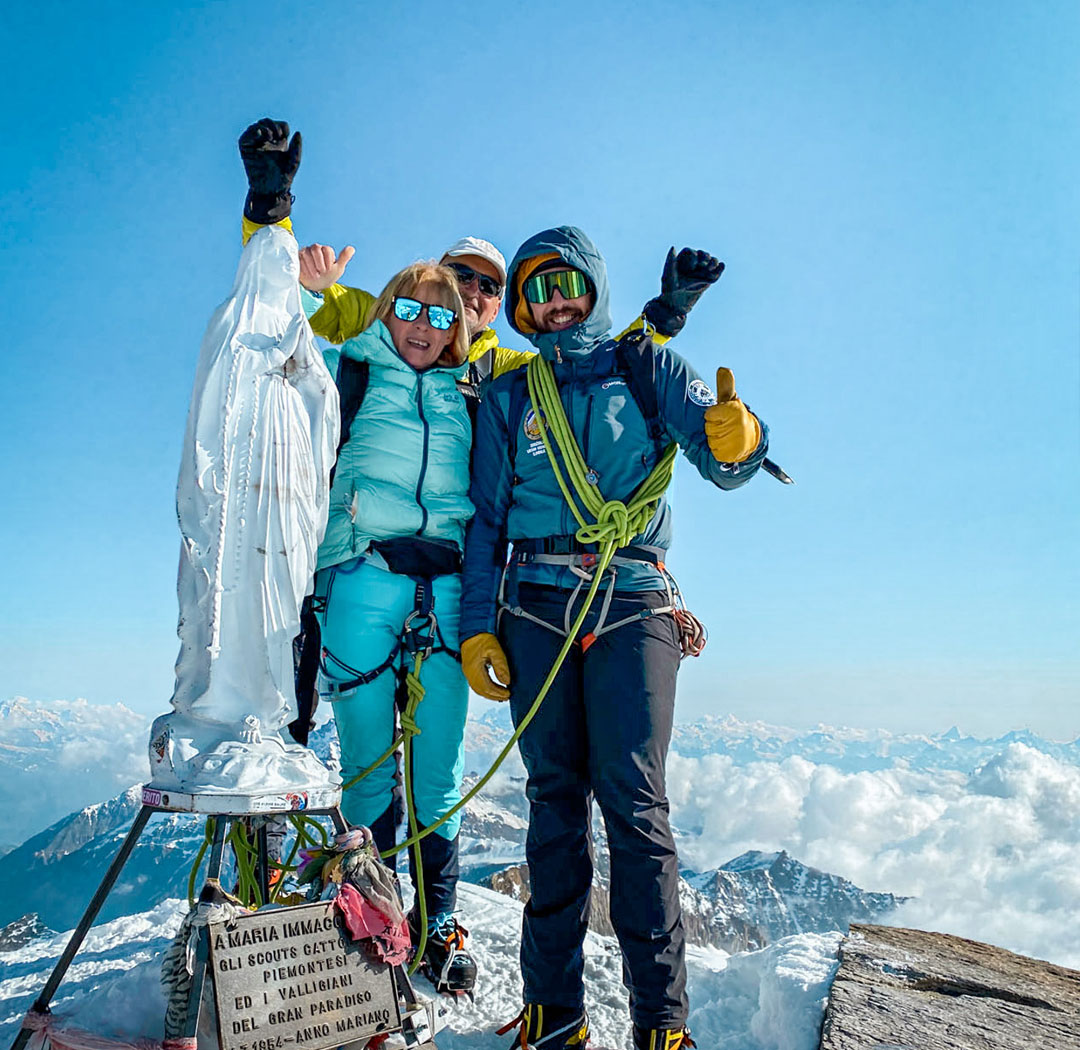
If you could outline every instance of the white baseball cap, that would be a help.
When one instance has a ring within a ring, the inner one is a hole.
[[[492,263],[498,271],[501,284],[505,286],[507,277],[506,262],[502,253],[489,241],[471,236],[466,236],[453,243],[444,253],[442,258],[472,255],[486,260]]]

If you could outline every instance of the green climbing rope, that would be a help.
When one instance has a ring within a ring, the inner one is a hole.
[[[404,746],[404,782],[410,838],[414,840],[411,863],[419,914],[419,942],[408,970],[411,977],[421,964],[426,947],[428,934],[427,911],[420,846],[413,794],[413,738],[421,732],[416,723],[417,709],[425,694],[425,690],[420,681],[420,672],[424,657],[422,651],[415,654],[413,669],[405,677],[407,700],[405,709],[400,716]],[[398,850],[389,850],[379,855],[385,857],[395,854]]]
[[[579,525],[575,537],[583,544],[601,544],[601,549],[585,601],[533,703],[489,769],[465,795],[445,814],[418,834],[413,833],[396,848],[407,848],[432,832],[468,804],[491,779],[540,708],[564,662],[590,609],[602,578],[617,550],[627,545],[648,526],[672,478],[678,445],[670,444],[654,468],[626,502],[604,499],[597,485],[588,483],[588,470],[562,405],[551,364],[538,354],[527,365],[528,392],[546,451],[559,486]],[[555,455],[552,439],[557,447],[577,496],[585,509],[580,509],[575,501]]]

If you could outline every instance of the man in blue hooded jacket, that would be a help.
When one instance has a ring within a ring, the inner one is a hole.
[[[584,1005],[582,945],[587,926],[592,871],[590,812],[594,795],[604,815],[611,861],[611,918],[622,950],[637,1049],[674,1050],[689,1044],[683,933],[677,886],[678,862],[668,820],[664,766],[672,728],[676,674],[683,651],[664,555],[670,540],[670,510],[662,498],[646,527],[617,556],[554,684],[518,742],[528,776],[530,823],[526,847],[532,895],[524,913],[521,955],[525,1006],[519,1018],[523,1044],[548,1050],[583,1044],[589,1031]],[[560,401],[588,469],[584,477],[608,498],[627,499],[651,472],[668,444],[675,441],[705,479],[726,490],[745,484],[759,468],[767,452],[767,430],[729,389],[718,400],[688,363],[666,347],[648,347],[654,400],[653,420],[628,382],[625,352],[609,335],[608,283],[603,258],[581,230],[563,226],[533,236],[520,248],[508,271],[507,317],[551,365]],[[555,477],[528,393],[525,369],[496,380],[478,412],[470,496],[477,509],[466,540],[461,627],[463,668],[474,691],[495,700],[509,699],[515,725],[525,717],[562,646],[597,555],[597,547],[577,541],[575,520]]]

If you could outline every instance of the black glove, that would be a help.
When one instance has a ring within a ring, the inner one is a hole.
[[[667,255],[661,281],[661,294],[647,303],[644,310],[644,316],[659,334],[671,337],[677,335],[684,325],[688,314],[706,289],[718,279],[724,270],[724,263],[705,251],[683,248],[677,255],[673,246]]]
[[[279,222],[290,214],[293,198],[290,187],[300,165],[302,142],[300,133],[296,132],[289,142],[289,123],[264,118],[246,128],[239,139],[239,151],[247,174],[249,189],[244,210],[245,217],[256,223],[267,225]]]

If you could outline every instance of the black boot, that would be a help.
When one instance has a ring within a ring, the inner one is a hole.
[[[635,1025],[633,1031],[633,1039],[635,1050],[682,1050],[696,1046],[685,1027],[674,1029],[644,1029]]]
[[[575,1008],[537,1004],[525,1004],[521,1013],[512,1021],[498,1030],[496,1034],[503,1035],[515,1026],[520,1026],[519,1037],[511,1045],[509,1050],[519,1047],[529,1050],[562,1050],[579,1047],[584,1049],[589,1033],[588,1015],[583,1007]]]
[[[465,941],[468,931],[451,915],[445,913],[429,918],[427,935],[420,970],[432,983],[438,992],[456,995],[471,995],[476,982],[477,968],[475,960],[465,948]],[[419,947],[420,941],[418,917],[411,911],[408,920],[414,946]]]

